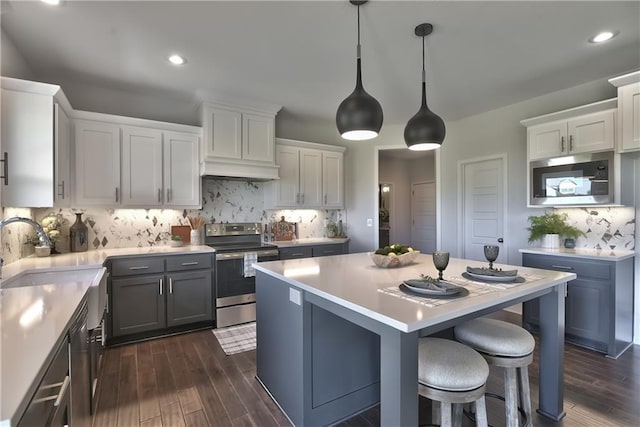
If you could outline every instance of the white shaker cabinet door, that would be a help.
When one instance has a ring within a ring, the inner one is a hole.
[[[71,122],[64,110],[57,103],[54,106],[55,127],[54,144],[54,156],[55,160],[54,165],[55,182],[54,195],[54,206],[60,208],[69,207],[71,198],[70,175],[71,133],[72,129]]]
[[[204,129],[205,135],[203,152],[205,159],[214,159],[218,158],[235,159],[240,160],[242,157],[242,114],[236,111],[219,108],[215,108],[207,107],[205,111],[204,124]]]
[[[344,180],[343,153],[335,152],[323,152],[322,171],[322,178],[324,197],[323,206],[327,208],[343,208],[344,204]]]
[[[314,150],[300,149],[300,205],[306,207],[318,207],[322,205],[322,151]]]
[[[198,172],[199,158],[199,136],[187,134],[168,132],[164,132],[164,183],[165,187],[164,196],[164,202],[165,206],[179,207],[201,207],[201,196],[200,177]]]
[[[273,163],[274,159],[274,118],[265,116],[243,113],[242,116],[243,123],[242,130],[242,159],[246,160]]]
[[[54,172],[53,103],[51,95],[46,95],[1,89],[1,116],[2,132],[1,132],[3,167],[0,173],[3,177],[2,181],[2,205],[9,207],[53,207]]]
[[[528,128],[527,133],[529,160],[545,159],[559,156],[567,152],[568,148],[567,135],[567,126],[566,122],[553,122],[555,123],[542,124]]]
[[[614,111],[610,110],[583,116],[567,121],[569,138],[568,145],[568,152],[572,154],[613,150],[615,141],[614,139],[615,119]]]
[[[159,207],[162,203],[163,193],[162,132],[156,129],[132,127],[123,127],[122,132],[122,205],[132,207]]]
[[[274,205],[277,207],[297,207],[300,195],[299,176],[300,176],[299,149],[291,146],[278,145],[276,149],[276,162],[279,166],[279,180],[274,181],[275,193],[275,198]]]
[[[634,83],[618,89],[618,111],[620,123],[620,148],[622,152],[628,152],[640,150],[640,83]]]
[[[76,167],[75,204],[79,206],[88,205],[98,205],[113,206],[121,203],[120,175],[120,128],[116,125],[106,123],[87,121],[77,121],[75,142],[76,148]]]

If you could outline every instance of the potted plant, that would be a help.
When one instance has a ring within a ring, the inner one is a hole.
[[[540,216],[531,216],[527,218],[531,225],[527,229],[530,233],[528,241],[530,243],[540,239],[543,248],[559,248],[560,238],[561,237],[574,239],[581,236],[586,236],[583,232],[577,228],[566,223],[568,217],[566,213],[551,212]]]

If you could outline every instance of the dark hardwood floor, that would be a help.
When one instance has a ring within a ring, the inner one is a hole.
[[[226,357],[211,331],[207,330],[108,349],[98,391],[98,409],[93,420],[94,426],[122,427],[143,426],[288,426],[289,422],[255,379],[255,350]],[[615,361],[598,353],[567,344],[565,354],[565,409],[567,416],[559,423],[552,422],[536,414],[533,421],[535,426],[594,426],[640,426],[640,346],[634,346]],[[374,408],[341,423],[341,427],[369,427],[379,425],[379,407]],[[504,426],[503,407],[496,401],[488,399],[489,422],[495,426]],[[533,408],[537,407],[537,386],[538,366],[537,352],[530,370],[531,389]],[[502,394],[502,371],[491,370],[487,391]],[[430,417],[428,401],[420,399],[420,422],[427,423]],[[501,311],[494,316],[518,324],[520,316]],[[465,427],[474,424],[465,420]]]

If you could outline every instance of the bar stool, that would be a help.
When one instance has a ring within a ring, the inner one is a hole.
[[[485,401],[485,387],[489,372],[488,364],[479,353],[467,346],[454,341],[438,338],[420,338],[419,343],[419,355],[418,366],[419,394],[432,400],[435,409],[436,402],[440,402],[440,425],[443,427],[460,426],[462,422],[462,404],[469,403],[475,403],[477,426],[487,427],[487,419]],[[434,422],[437,421],[437,413],[434,409],[433,416]]]
[[[531,405],[528,372],[528,365],[532,363],[535,344],[533,336],[526,330],[516,325],[495,319],[483,318],[478,318],[454,327],[455,336],[458,341],[471,347],[480,353],[490,365],[504,368],[505,406],[505,411],[507,427],[518,427],[519,423],[518,411],[522,412],[524,416],[524,425],[528,425],[531,420]],[[494,395],[491,397],[503,398]],[[521,409],[518,407],[518,399]]]

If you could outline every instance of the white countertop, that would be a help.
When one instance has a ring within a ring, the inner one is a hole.
[[[162,255],[215,252],[212,248],[205,246],[186,246],[181,247],[158,246],[152,247],[109,249],[40,257],[31,256],[5,266],[2,271],[3,278],[0,282],[0,287],[11,279],[20,280],[20,275],[29,271],[48,272],[65,272],[65,280],[50,284],[0,289],[0,427],[14,425],[18,420],[13,418],[21,415],[25,398],[33,393],[34,381],[52,351],[64,332],[90,287],[97,285],[102,276],[102,265],[110,257]],[[75,274],[68,274],[71,269]]]
[[[568,281],[577,278],[574,273],[557,272],[517,266],[496,265],[497,268],[510,269],[518,269],[520,273],[527,273],[543,278],[504,290],[500,289],[470,298],[463,298],[435,307],[429,307],[379,292],[378,289],[399,285],[403,280],[418,278],[421,273],[433,276],[437,274],[430,255],[420,254],[414,263],[405,267],[386,269],[376,267],[367,253],[267,262],[256,264],[255,269],[269,275],[404,332],[410,332],[514,300]],[[460,276],[467,266],[486,267],[486,262],[472,261],[452,258],[443,277]]]
[[[348,236],[343,238],[308,238],[298,239],[291,241],[273,241],[267,242],[281,248],[289,247],[304,246],[316,245],[331,244],[342,244],[349,241]]]
[[[601,249],[579,248],[572,249],[562,248],[552,249],[533,247],[518,250],[521,253],[525,253],[545,255],[562,256],[581,258],[590,259],[594,259],[610,261],[619,261],[630,258],[635,256],[636,252],[635,251],[619,249],[611,250]]]

